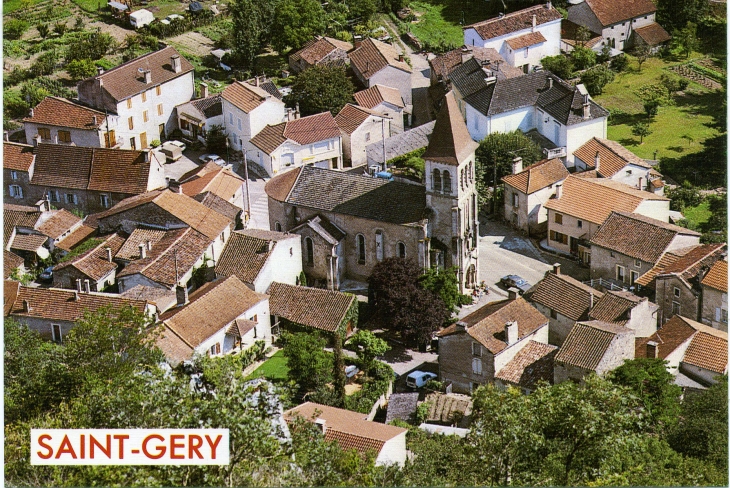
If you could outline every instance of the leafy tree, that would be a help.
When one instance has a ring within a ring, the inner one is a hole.
[[[719,194],[708,197],[710,216],[709,220],[701,225],[701,227],[704,233],[701,240],[703,243],[720,242],[727,242],[727,193],[719,193]]]
[[[66,67],[66,69],[72,80],[79,81],[95,75],[97,70],[93,62],[89,59],[72,60]]]
[[[632,135],[640,137],[640,144],[643,144],[643,138],[653,133],[653,131],[648,124],[641,122],[636,122],[632,127]]]
[[[347,5],[349,9],[350,19],[357,20],[358,23],[362,24],[367,23],[378,10],[378,4],[377,0],[348,0]]]
[[[598,65],[583,72],[581,76],[581,82],[586,88],[591,95],[600,95],[604,87],[614,79],[614,73],[604,65]]]
[[[622,53],[615,57],[610,61],[610,65],[611,69],[617,72],[622,72],[628,67],[629,61],[628,57]]]
[[[298,279],[299,283],[297,283],[301,286],[307,286],[307,281],[306,274],[303,272],[305,271],[301,271]]]
[[[660,104],[658,100],[648,100],[643,103],[643,107],[647,117],[652,118],[658,114]]]
[[[375,336],[372,332],[365,330],[359,330],[350,340],[350,344],[355,347],[356,353],[362,362],[365,372],[369,374],[372,369],[376,357],[381,356],[391,349],[386,341]]]
[[[36,27],[41,38],[46,39],[50,31],[50,28],[48,24],[44,23],[39,23]]]
[[[689,22],[697,23],[702,19],[707,17],[709,13],[709,6],[708,2],[701,0],[659,0],[657,3],[657,22],[661,24],[666,30],[670,32],[683,27]]]
[[[418,429],[411,429],[407,434],[407,447],[414,455],[412,460],[408,460],[402,471],[404,486],[473,486],[486,485],[481,480],[486,479],[482,474],[485,462],[480,458],[482,453],[475,452],[471,445],[458,436],[434,434],[430,434]],[[422,402],[419,406],[428,404]]]
[[[589,29],[584,26],[579,26],[576,31],[576,40],[579,47],[584,47],[586,43],[590,40],[591,33]]]
[[[642,66],[647,59],[652,56],[652,52],[650,47],[646,43],[642,43],[635,48],[633,53],[637,61],[639,67],[639,71],[641,72]]]
[[[640,86],[639,88],[635,90],[636,95],[644,102],[651,101],[657,101],[660,105],[671,104],[672,102],[669,91],[663,83],[653,83]]]
[[[284,343],[283,354],[288,359],[289,377],[300,385],[300,390],[304,393],[311,393],[323,388],[332,381],[334,364],[332,355],[324,350],[327,345],[327,340],[316,331],[311,333],[306,332],[288,333],[281,334]]]
[[[225,154],[227,147],[226,143],[227,139],[223,126],[217,124],[210,127],[206,133],[206,148],[210,153],[217,154]]]
[[[654,430],[661,431],[666,427],[675,424],[679,415],[679,400],[682,393],[681,388],[674,383],[674,377],[666,368],[666,361],[650,358],[638,358],[626,362],[618,368],[612,371],[608,377],[613,383],[628,387],[642,400],[644,408],[648,415]]]
[[[571,58],[574,64],[578,70],[582,70],[590,68],[596,64],[596,53],[591,49],[580,45],[575,47],[571,54]]]
[[[303,116],[329,111],[336,115],[347,103],[352,101],[355,88],[352,82],[347,76],[344,68],[338,66],[324,65],[316,65],[299,74],[293,85],[291,94],[285,97],[285,102],[291,107],[298,105]]]
[[[3,23],[3,34],[6,39],[11,40],[15,40],[20,39],[30,26],[27,21],[16,19],[11,19]]]
[[[685,58],[689,58],[690,54],[699,47],[699,41],[697,37],[697,25],[692,22],[688,22],[684,27],[673,31],[671,43],[671,47],[679,53],[683,53]]]
[[[49,75],[54,72],[58,59],[55,51],[47,51],[42,54],[35,60],[30,69],[31,74],[36,77]]]
[[[455,313],[458,306],[462,305],[466,297],[459,292],[458,272],[458,268],[454,267],[448,269],[431,268],[422,276],[420,282],[422,287],[435,293],[440,296],[447,308],[451,313]]]
[[[694,187],[687,182],[685,182],[680,186],[666,189],[666,195],[670,200],[670,209],[682,212],[687,208],[698,206],[702,203],[704,199],[698,188]]]
[[[90,59],[93,61],[100,59],[117,48],[118,44],[112,36],[106,33],[100,32],[87,32],[82,34],[74,42],[69,45],[66,55],[66,61],[69,62],[76,60]]]
[[[255,58],[271,39],[270,29],[273,23],[275,2],[262,2],[254,0],[236,0],[229,5],[232,21],[231,34],[233,41],[233,58],[235,63],[246,69],[253,69],[255,65]]]
[[[673,96],[675,93],[686,89],[689,84],[689,80],[685,78],[679,76],[672,73],[663,73],[660,77],[660,82],[666,89],[670,96]]]
[[[283,53],[287,47],[298,49],[315,36],[322,33],[325,28],[325,13],[321,3],[317,0],[281,0],[276,9],[275,20],[272,26],[272,45],[277,52]]]
[[[46,89],[31,81],[23,83],[21,87],[21,94],[22,98],[26,101],[29,107],[33,107],[40,103],[44,98],[52,94]]]
[[[553,73],[563,79],[569,79],[573,77],[574,66],[570,57],[561,55],[549,56],[542,59],[541,61],[543,68]]]

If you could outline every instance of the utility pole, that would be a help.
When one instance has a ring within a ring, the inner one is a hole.
[[[383,152],[383,171],[387,171],[386,145],[384,133],[385,116],[389,115],[386,113],[381,119],[381,133]]]
[[[247,154],[245,147],[243,149],[243,157],[244,171],[246,190],[246,207],[247,205],[245,228],[247,228],[250,220],[251,206],[250,198],[249,179],[248,173]]]

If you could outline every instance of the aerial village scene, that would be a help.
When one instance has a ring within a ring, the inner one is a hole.
[[[728,486],[727,46],[725,0],[7,0],[3,2],[4,476],[6,486]],[[228,463],[191,465],[39,465],[33,462],[32,429],[204,429],[228,429]]]

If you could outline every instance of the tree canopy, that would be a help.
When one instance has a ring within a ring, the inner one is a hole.
[[[298,104],[302,116],[311,115],[328,111],[335,115],[349,102],[353,102],[354,85],[348,77],[343,67],[327,65],[316,65],[299,74],[292,87],[291,94],[284,98],[288,106],[293,107]]]
[[[289,47],[299,49],[316,35],[323,33],[325,26],[325,12],[321,3],[317,0],[281,0],[276,7],[274,21],[271,27],[271,42],[274,49],[281,53]]]

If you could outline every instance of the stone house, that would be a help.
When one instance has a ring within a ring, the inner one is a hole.
[[[113,259],[125,242],[125,237],[115,233],[108,236],[95,247],[67,261],[61,262],[54,267],[53,278],[54,287],[81,290],[83,285],[83,291],[90,292],[103,291],[116,283],[116,273],[119,266]]]
[[[406,437],[408,429],[366,420],[368,415],[351,411],[310,402],[306,402],[285,412],[286,421],[290,423],[299,418],[305,421],[316,423],[326,441],[336,441],[340,448],[347,450],[354,449],[361,454],[367,454],[370,450],[376,453],[375,466],[392,465],[404,466],[407,458]]]
[[[158,152],[147,150],[143,151],[40,144],[36,149],[36,160],[28,191],[25,200],[30,203],[46,198],[55,207],[78,211],[87,214],[105,210],[126,198],[166,186],[164,171],[165,157]]]
[[[194,94],[193,66],[172,47],[168,46],[160,50],[141,56],[107,71],[100,68],[98,75],[82,81],[77,86],[80,102],[101,111],[115,115],[118,119],[115,131],[108,131],[109,147],[117,146],[123,149],[146,149],[152,140],[164,140],[177,126],[177,118],[174,114],[175,107],[192,99]]]
[[[239,210],[244,209],[244,192],[245,180],[228,167],[222,167],[213,162],[208,162],[207,164],[200,166],[181,176],[177,184],[169,183],[171,188],[176,190],[179,185],[179,190],[185,195],[195,198],[199,195],[210,193],[231,204]]]
[[[562,15],[548,2],[544,5],[538,5],[507,14],[501,14],[497,17],[464,27],[464,45],[487,48],[493,48],[511,65],[522,69],[524,73],[531,73],[535,66],[541,66],[542,57],[560,55],[561,25]]]
[[[568,177],[569,173],[563,164],[559,159],[544,159],[522,170],[522,159],[518,157],[513,161],[512,173],[502,178],[504,185],[504,219],[514,227],[530,235],[543,235],[547,233],[547,211],[543,206],[555,193],[555,185],[560,184]]]
[[[702,322],[717,329],[727,332],[728,316],[728,276],[727,261],[723,259],[715,262],[701,281],[702,293],[702,307],[701,318]]]
[[[412,257],[424,269],[434,266],[458,267],[460,290],[472,287],[477,283],[478,257],[477,239],[478,227],[474,165],[476,143],[471,140],[456,107],[453,96],[449,95],[436,122],[429,146],[424,153],[426,178],[425,185],[392,181],[358,174],[338,172],[307,166],[274,178],[265,185],[269,203],[270,229],[287,231],[313,229],[302,239],[311,238],[313,253],[309,252],[308,241],[302,243],[305,273],[327,277],[327,286],[336,289],[343,278],[364,282],[370,276],[373,266],[387,257]],[[318,224],[329,236],[319,238],[311,232],[324,236],[310,226],[299,227],[306,221],[320,217]],[[313,254],[314,260],[306,261]]]
[[[542,71],[508,79],[501,79],[496,75],[493,67],[485,67],[473,57],[451,72],[449,77],[462,114],[472,138],[478,142],[493,132],[510,132],[518,129],[524,132],[534,130],[549,141],[551,146],[544,151],[548,159],[561,158],[569,169],[573,166],[573,152],[593,137],[606,138],[608,111],[593,101],[583,85],[572,86],[549,72]]]
[[[222,93],[222,105],[225,129],[232,149],[236,151],[256,151],[256,146],[250,143],[251,139],[268,125],[275,125],[285,121],[286,109],[283,101],[270,93],[263,88],[246,82],[236,81],[227,87]]]
[[[119,116],[93,109],[71,100],[49,96],[32,109],[29,116],[23,119],[26,140],[28,143],[65,144],[86,147],[117,147],[110,135],[118,133]]]
[[[555,358],[554,371],[554,383],[558,384],[568,380],[580,382],[587,375],[593,372],[600,376],[622,365],[624,361],[634,359],[635,347],[634,331],[623,326],[611,323],[594,320],[583,322],[577,322],[560,348]]]
[[[268,174],[274,176],[306,165],[337,170],[345,167],[343,159],[343,148],[340,131],[335,120],[329,111],[302,118],[297,117],[275,125],[268,125],[260,130],[250,141],[252,149],[247,153],[248,160],[256,163]]]
[[[480,385],[494,382],[495,376],[514,359],[519,352],[533,342],[548,344],[548,320],[526,301],[512,292],[509,299],[490,303],[473,312],[461,320],[439,332],[439,375],[442,382],[451,383],[453,393],[470,393]]]
[[[555,196],[544,205],[548,212],[548,245],[560,252],[576,255],[584,264],[591,264],[593,259],[591,240],[613,212],[618,212],[640,214],[635,219],[638,223],[643,216],[666,223],[669,219],[669,198],[636,189],[610,179],[598,178],[582,178],[576,175],[569,175],[562,184],[556,186]],[[624,228],[617,224],[608,227],[604,234],[613,229],[615,235],[620,235]]]
[[[295,73],[299,73],[313,66],[325,64],[329,64],[344,65],[348,60],[348,53],[354,48],[351,43],[328,37],[317,36],[308,42],[298,51],[289,55],[289,67]]]
[[[356,77],[365,88],[370,88],[377,84],[397,89],[400,93],[402,99],[406,106],[411,105],[412,101],[411,67],[407,64],[403,55],[398,53],[394,46],[371,38],[367,38],[361,42],[357,42],[354,50],[349,53],[350,65]]]
[[[392,135],[391,123],[392,119],[366,108],[347,103],[334,119],[340,130],[345,164],[349,168],[363,165],[367,163],[366,148],[368,144],[380,142]]]
[[[603,297],[603,293],[571,277],[561,273],[559,264],[555,264],[552,271],[546,272],[545,277],[537,283],[525,297],[533,306],[549,320],[549,343],[558,346],[562,345],[576,322],[582,320],[588,320],[590,310],[594,308],[595,303]]]
[[[64,245],[71,236],[82,227],[82,219],[65,210],[50,210],[47,200],[41,200],[34,206],[24,206],[8,204],[4,204],[3,208],[4,226],[4,251],[12,251],[31,262],[35,262],[37,258],[44,259],[48,258],[51,252],[59,248],[63,249]]]
[[[532,340],[519,351],[495,376],[494,381],[496,386],[505,389],[511,386],[519,389],[524,394],[531,394],[542,382],[553,384],[555,354],[559,351],[557,346],[542,343]]]
[[[16,204],[29,201],[30,180],[33,175],[35,163],[34,146],[8,142],[6,140],[3,144],[3,160],[4,202]]]
[[[639,42],[645,42],[653,48],[667,41],[671,38],[662,27],[655,22],[656,12],[656,5],[650,0],[572,0],[568,9],[568,20],[602,36],[602,45],[607,45],[615,52],[628,50]]]
[[[271,283],[275,281],[283,284],[296,285],[302,270],[302,260],[301,237],[295,233],[287,234],[273,231],[254,229],[246,229],[232,232],[230,237],[216,265],[216,276],[220,278],[235,275],[252,290],[262,293],[268,292]]]
[[[591,278],[609,281],[613,280],[627,286],[644,285],[644,281],[639,281],[640,277],[652,269],[660,260],[665,253],[699,244],[700,235],[696,232],[636,213],[613,211],[605,220],[601,227],[590,240],[590,256]]]
[[[612,291],[608,290],[597,301],[589,313],[589,319],[617,324],[633,330],[635,337],[647,337],[656,332],[660,313],[659,306],[651,302],[645,297],[640,297],[628,291]]]
[[[495,48],[486,48],[468,45],[463,45],[462,47],[454,49],[429,60],[430,72],[430,79],[431,87],[447,80],[452,71],[468,60],[474,58],[480,63],[493,69],[495,74],[499,78],[511,78],[523,75],[523,71],[508,64]]]
[[[198,141],[205,144],[205,138],[209,129],[215,125],[224,126],[222,94],[208,95],[208,84],[200,82],[200,98],[194,99],[176,106],[177,122],[179,128],[184,136],[193,141]]]
[[[365,90],[354,93],[353,96],[358,106],[369,110],[374,113],[390,119],[390,136],[404,132],[404,127],[410,125],[407,121],[409,114],[405,112],[405,105],[398,89],[376,84]]]
[[[40,334],[42,338],[60,343],[74,326],[76,321],[82,318],[86,312],[93,313],[103,307],[119,308],[124,307],[130,307],[154,317],[156,310],[154,306],[145,301],[122,298],[117,295],[101,293],[90,293],[52,288],[26,287],[17,282],[6,281],[4,288],[4,318],[15,320],[27,326]]]

